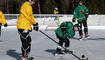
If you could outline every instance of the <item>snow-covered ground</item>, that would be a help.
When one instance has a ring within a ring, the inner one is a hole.
[[[74,53],[80,57],[83,53],[84,54],[90,59],[88,60],[105,60],[105,30],[101,29],[103,30],[97,30],[99,29],[91,30],[91,29],[89,30],[90,38],[88,40],[80,41],[77,40],[78,36],[78,32],[75,37],[75,38],[69,40],[71,41],[70,45],[70,49],[74,51]],[[33,57],[34,55],[35,59],[36,60],[79,60],[74,57],[75,56],[69,55],[65,55],[62,57],[57,57],[53,56],[53,52],[54,53],[57,46],[57,44],[56,44],[44,35],[43,34],[39,32],[34,31],[30,33],[32,37],[32,49],[31,53]],[[21,60],[21,52],[20,48],[21,46],[21,42],[19,38],[19,33],[18,35],[17,30],[14,26],[14,28],[12,27],[10,28],[3,28],[2,31],[2,35],[0,39],[0,60]],[[49,35],[49,36],[53,38],[57,41],[56,37],[53,31],[42,31],[44,32]]]

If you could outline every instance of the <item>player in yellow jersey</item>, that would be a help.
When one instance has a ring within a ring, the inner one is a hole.
[[[36,0],[27,0],[24,4],[23,2],[23,6],[22,4],[20,11],[20,14],[18,18],[17,25],[18,33],[20,34],[20,38],[22,43],[21,51],[22,49],[22,59],[24,60],[28,60],[33,59],[33,57],[29,57],[29,55],[31,48],[31,39],[30,34],[29,34],[32,29],[31,30],[31,25],[33,25],[34,30],[38,31],[38,24],[35,20],[33,14],[32,5],[35,4]]]
[[[0,11],[0,37],[1,35],[1,28],[3,24],[5,28],[6,26],[7,28],[7,23],[5,19],[4,15],[2,11]]]

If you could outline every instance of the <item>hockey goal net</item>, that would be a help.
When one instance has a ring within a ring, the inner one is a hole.
[[[57,29],[57,26],[58,28],[60,24],[65,21],[69,21],[72,20],[72,15],[62,15],[48,14],[42,14],[40,15],[34,15],[37,22],[39,22],[39,25],[45,25],[46,26],[45,30],[48,31],[55,31],[53,30]]]
[[[72,15],[64,15],[56,14],[58,15],[52,14],[34,14],[34,16],[37,23],[38,21],[39,26],[40,24],[40,29],[43,29],[47,31],[53,31],[58,27],[59,27],[60,24],[65,21],[69,21],[72,20]],[[16,26],[18,18],[18,15],[20,14],[5,14],[5,17],[9,26]]]
[[[48,31],[54,31],[60,24],[60,18],[59,17],[61,16],[50,14],[46,15],[48,14],[43,15],[45,14],[41,15],[38,17],[39,16],[35,16],[35,18],[39,23],[40,21],[40,25],[45,25],[46,26],[45,30]]]

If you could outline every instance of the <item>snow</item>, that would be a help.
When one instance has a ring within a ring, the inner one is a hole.
[[[40,24],[38,25],[56,25],[57,21],[56,22],[55,17],[60,16],[60,23],[64,22],[65,21],[72,21],[73,15],[45,15],[41,14],[43,15],[33,15],[35,16],[35,20]],[[105,15],[89,15],[88,20],[88,25],[91,26],[105,26],[105,22],[104,24],[105,20],[104,17],[105,19]],[[6,19],[8,24],[11,26],[12,24],[12,26],[16,26],[17,18],[19,17],[16,18],[16,16],[18,16],[18,14],[16,15],[12,15],[10,14],[10,16],[10,17],[13,17],[9,19],[9,15],[4,15],[7,16],[8,16]],[[55,22],[54,23],[54,21],[55,21]],[[15,16],[15,17],[14,17],[14,16]]]
[[[88,56],[89,60],[105,60],[105,37],[104,39],[105,35],[105,31],[104,33],[105,30],[103,29],[89,29],[90,38],[88,40],[80,41],[77,40],[78,36],[78,33],[76,33],[75,37],[72,39],[70,39],[71,43],[70,44],[70,50],[73,50],[75,54],[79,56],[80,58],[82,54],[85,54],[87,58]],[[30,33],[32,37],[32,46],[31,55],[35,57],[35,60],[79,60],[74,57],[75,56],[69,55],[65,55],[62,57],[57,57],[53,56],[53,52],[54,53],[57,46],[57,44],[52,41],[44,35],[43,34],[39,32],[34,31]],[[21,46],[21,43],[18,32],[16,28],[17,27],[10,27],[6,28],[3,28],[2,31],[2,35],[0,39],[0,60],[21,60],[21,48],[20,50]],[[55,33],[52,31],[47,31],[41,30],[44,32],[57,41],[59,41],[56,38]]]
[[[10,26],[16,26],[17,22],[17,19],[10,19],[12,20],[7,20],[7,24]]]
[[[58,17],[57,16],[60,16],[60,23],[64,22],[64,21],[72,21],[72,17],[73,17],[73,15],[43,15],[43,14],[42,15],[35,15],[35,20],[39,23],[41,29],[45,30],[45,29],[48,25],[53,25],[54,26],[57,25],[57,21],[56,21],[54,16]],[[89,18],[88,18],[88,26],[89,26],[89,29],[105,29],[105,19],[104,19],[105,15],[89,15]],[[17,23],[17,19],[16,16],[18,16],[18,15],[10,15],[12,18],[6,18],[7,21],[7,23],[9,26],[16,26]],[[55,30],[57,27],[51,27],[49,29],[52,29],[53,28]],[[9,17],[9,15],[7,15]],[[13,18],[15,16],[15,18]],[[39,16],[37,17],[37,16]],[[5,15],[6,16],[6,15]],[[12,16],[13,16],[13,17]],[[15,18],[16,18],[16,19]]]

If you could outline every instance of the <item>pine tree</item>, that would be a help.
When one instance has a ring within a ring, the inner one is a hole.
[[[46,14],[53,14],[54,8],[57,7],[59,8],[60,14],[72,14],[74,10],[74,9],[77,5],[78,4],[77,1],[79,0],[39,0],[41,5],[40,8],[41,6],[41,13]],[[4,11],[3,12],[3,13],[7,13],[14,14],[12,13],[16,14],[19,13],[19,12],[21,5],[27,0],[0,0],[0,10]],[[85,4],[89,10],[89,13],[92,14],[105,14],[105,0],[82,0],[86,3]],[[38,13],[38,6],[37,1],[36,3],[33,7],[34,14],[35,13],[39,14]]]

